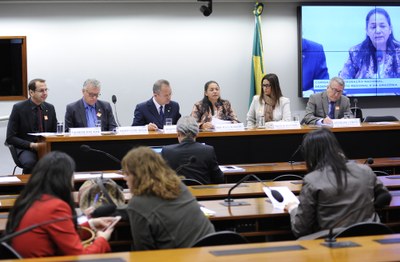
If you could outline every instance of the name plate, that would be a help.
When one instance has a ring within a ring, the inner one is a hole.
[[[177,125],[164,125],[163,128],[164,133],[177,133],[176,126]]]
[[[73,136],[90,136],[101,135],[101,128],[99,127],[90,127],[86,128],[70,128],[70,135]]]
[[[361,126],[360,119],[361,118],[344,118],[342,119],[332,119],[333,127],[357,127]]]
[[[244,128],[244,124],[242,123],[233,123],[231,124],[215,124],[214,127],[215,131],[241,131],[245,130]]]
[[[148,130],[147,126],[124,126],[122,127],[117,127],[116,129],[116,133],[121,135],[138,134],[148,134]]]
[[[266,123],[266,128],[271,129],[299,129],[301,128],[300,123],[299,121],[272,121]]]

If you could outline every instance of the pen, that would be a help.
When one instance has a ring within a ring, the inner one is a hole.
[[[98,192],[95,196],[94,201],[92,205],[93,206],[95,206],[97,202],[99,197],[99,193]]]

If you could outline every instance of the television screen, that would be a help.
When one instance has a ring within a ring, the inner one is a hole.
[[[300,69],[300,96],[307,97],[314,93],[324,91],[328,85],[329,79],[335,76],[342,77],[345,81],[345,95],[357,97],[366,96],[400,96],[400,6],[374,5],[304,5],[300,7],[299,17]]]

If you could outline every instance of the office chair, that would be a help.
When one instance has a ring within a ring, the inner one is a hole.
[[[361,121],[363,121],[363,116],[362,109],[358,107],[351,107],[350,109],[352,113],[355,118],[360,118]]]
[[[360,222],[362,223],[357,223],[346,228],[337,233],[334,237],[335,238],[341,237],[362,236],[378,235],[387,234],[393,234],[393,231],[387,226],[385,224],[373,222]]]
[[[278,176],[271,180],[275,182],[276,181],[281,181],[298,180],[303,180],[303,177],[299,175],[293,174],[283,174]]]
[[[187,186],[204,185],[201,182],[195,179],[186,178],[182,178],[181,181]]]
[[[22,258],[10,245],[5,242],[1,242],[0,245],[0,258],[1,260],[6,259],[22,259]]]
[[[23,171],[23,167],[22,164],[19,160],[16,149],[13,145],[10,145],[6,142],[3,144],[8,147],[10,151],[12,157],[15,164],[15,166],[13,170],[13,173],[11,174],[15,175],[16,168],[18,167],[22,169]]]
[[[373,170],[373,172],[374,172],[376,176],[389,176],[390,174],[385,171],[377,170]]]
[[[398,121],[398,119],[394,116],[367,116],[364,120],[364,122],[377,122]]]
[[[218,232],[212,233],[205,236],[198,240],[192,247],[197,247],[214,246],[223,245],[240,244],[244,244],[249,242],[244,238],[244,237],[237,233],[232,231],[220,231]]]

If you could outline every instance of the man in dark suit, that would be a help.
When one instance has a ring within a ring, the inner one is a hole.
[[[187,178],[195,179],[204,184],[217,183],[223,183],[224,179],[223,173],[220,169],[218,164],[216,155],[213,147],[211,146],[196,142],[196,138],[199,131],[198,125],[195,119],[190,116],[185,116],[180,119],[177,124],[177,131],[179,144],[164,146],[161,154],[170,166],[173,169],[177,170],[178,175],[181,175]]]
[[[45,101],[48,95],[48,89],[44,79],[34,79],[29,82],[28,87],[30,98],[24,101],[16,103],[13,107],[9,120],[7,128],[7,134],[6,141],[9,145],[13,145],[16,149],[19,160],[21,162],[24,174],[30,174],[38,159],[37,152],[39,145],[37,142],[38,136],[29,135],[28,133],[49,132],[56,132],[57,126],[57,121],[55,109],[53,105],[46,102]]]
[[[312,41],[303,38],[302,41],[302,84],[303,92],[314,88],[313,81],[315,79],[329,79],[328,69],[326,63],[326,59],[323,47],[322,45]]]
[[[110,103],[103,101],[97,99],[100,95],[101,88],[101,84],[98,80],[94,79],[87,79],[83,85],[82,91],[83,97],[77,101],[67,105],[66,109],[65,120],[65,131],[68,132],[69,128],[82,127],[97,127],[101,122],[101,131],[113,131],[113,129],[117,127],[112,111]]]
[[[302,122],[306,124],[321,125],[332,125],[332,119],[336,119],[343,118],[345,113],[351,113],[350,108],[350,102],[349,98],[343,95],[343,91],[345,86],[345,83],[343,79],[339,77],[333,77],[329,82],[326,91],[319,93],[311,95],[308,101],[306,108],[306,113]]]
[[[133,121],[132,126],[139,126],[148,125],[148,131],[154,131],[158,129],[163,129],[163,127],[167,118],[171,118],[172,124],[176,124],[181,116],[179,112],[180,108],[178,103],[171,100],[171,95],[172,93],[170,85],[168,81],[161,79],[156,82],[153,86],[153,97],[147,101],[141,103],[136,106],[134,113],[134,117]]]

